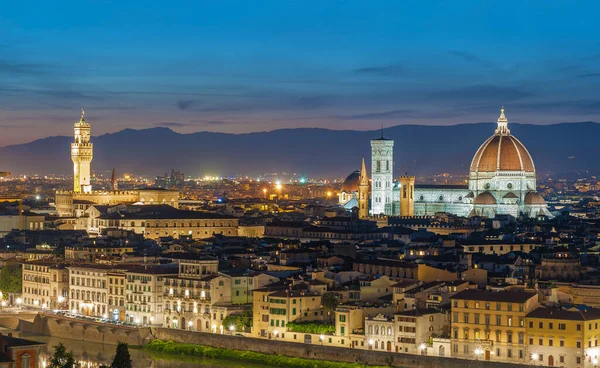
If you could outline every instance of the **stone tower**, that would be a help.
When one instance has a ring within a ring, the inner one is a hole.
[[[369,179],[367,173],[365,162],[363,157],[359,179],[358,190],[358,200],[359,208],[358,215],[359,219],[364,219],[368,218],[369,214]]]
[[[400,176],[400,216],[414,216],[414,195],[415,177],[413,176],[403,175],[405,176]]]
[[[114,167],[112,171],[111,184],[111,189],[114,191],[118,191],[118,182],[117,180],[115,168]]]
[[[381,138],[371,140],[372,154],[372,185],[371,183],[372,190],[371,201],[372,215],[392,215],[393,205],[392,207],[393,173],[393,151],[394,141],[383,138],[383,131]]]
[[[91,172],[91,163],[93,156],[93,145],[90,141],[90,124],[85,121],[84,116],[84,110],[82,109],[80,120],[74,124],[74,141],[71,145],[71,155],[73,163],[74,187],[74,193],[88,193],[92,191],[90,182]]]

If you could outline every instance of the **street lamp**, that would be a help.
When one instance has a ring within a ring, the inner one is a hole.
[[[479,359],[479,357],[482,353],[483,355],[483,353],[482,349],[478,348],[477,347],[474,351],[475,354],[477,359]]]
[[[229,328],[229,329],[231,332],[232,335],[235,329],[235,326],[233,325],[232,324]]]
[[[531,356],[533,366],[534,364],[535,366],[535,361],[538,360],[539,356],[537,353],[533,353]]]
[[[22,298],[17,298],[16,300],[16,304],[19,305],[22,303]]]
[[[370,351],[371,350],[373,349],[374,341],[375,340],[371,339],[368,341],[369,347]]]
[[[423,354],[424,354],[426,350],[426,345],[423,343],[421,343],[419,347],[422,355]]]
[[[324,335],[320,335],[319,338],[320,341],[322,345],[323,345],[325,338],[325,336]]]

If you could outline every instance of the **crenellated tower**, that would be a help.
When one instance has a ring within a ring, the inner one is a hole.
[[[359,209],[358,213],[359,219],[364,219],[368,218],[369,214],[369,179],[367,173],[365,162],[363,157],[359,179],[358,188],[358,199]]]
[[[76,193],[88,193],[92,190],[90,182],[91,176],[91,162],[93,158],[93,145],[90,141],[90,124],[84,120],[84,110],[82,109],[80,120],[74,124],[74,141],[71,145],[71,155],[73,163],[74,187],[73,191]]]

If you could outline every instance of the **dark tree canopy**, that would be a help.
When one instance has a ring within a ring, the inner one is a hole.
[[[128,344],[119,342],[117,346],[116,352],[112,363],[110,367],[113,368],[132,368],[132,363],[129,351],[128,350]]]
[[[67,352],[66,347],[61,343],[57,344],[59,345],[54,346],[54,353],[50,359],[48,363],[47,368],[79,368],[80,366],[76,361],[73,356],[72,352]]]

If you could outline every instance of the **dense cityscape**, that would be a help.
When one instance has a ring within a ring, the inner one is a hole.
[[[33,2],[3,2],[0,18],[0,368],[508,368],[531,367],[600,368],[600,130],[599,3],[548,1],[503,2],[381,1],[133,1]]]
[[[588,367],[597,366],[600,313],[599,231],[600,227],[600,181],[594,176],[574,180],[557,175],[536,181],[535,165],[524,144],[510,133],[508,120],[502,107],[495,132],[476,151],[466,178],[444,174],[422,183],[419,177],[393,174],[393,140],[382,135],[371,140],[372,156],[363,159],[361,168],[344,178],[312,178],[273,173],[261,177],[191,178],[174,169],[150,179],[128,174],[94,175],[92,124],[86,120],[84,110],[75,125],[71,154],[74,177],[3,176],[0,222],[3,308],[16,315],[37,314],[45,334],[94,341],[85,331],[57,328],[67,321],[139,331],[185,331],[202,339],[204,334],[388,353],[398,357],[427,356],[550,366]],[[118,342],[118,333],[104,334],[101,342]],[[12,338],[18,347],[27,340]],[[100,366],[100,362],[86,361],[87,366]],[[191,336],[179,342],[196,341]]]

